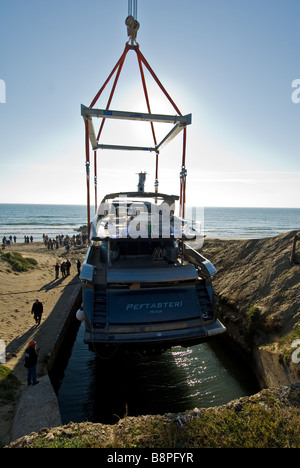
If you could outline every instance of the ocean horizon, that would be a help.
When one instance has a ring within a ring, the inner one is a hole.
[[[246,239],[272,237],[289,231],[300,230],[300,208],[223,207],[186,207],[187,219],[191,219],[193,210],[199,214],[196,219],[202,223],[202,232],[206,237],[225,238],[241,238]],[[0,238],[12,236],[16,236],[18,242],[24,242],[24,236],[32,236],[34,241],[42,241],[44,233],[51,237],[62,234],[71,236],[78,233],[80,227],[87,224],[87,205],[55,204],[29,204],[5,203],[0,205]],[[94,213],[94,207],[91,207],[91,219]]]

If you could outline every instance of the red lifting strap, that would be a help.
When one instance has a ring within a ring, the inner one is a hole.
[[[127,42],[124,51],[122,55],[110,74],[105,82],[94,98],[90,105],[90,108],[93,108],[108,83],[118,67],[122,62],[124,62],[126,55],[130,48],[130,46]]]
[[[104,83],[90,104],[90,108],[94,107],[102,93],[116,71],[116,75],[113,84],[106,107],[108,111],[120,76],[128,50],[132,49],[136,52],[139,66],[144,93],[148,111],[151,115],[151,108],[144,74],[143,65],[145,66],[161,90],[167,98],[179,116],[183,116],[180,111],[162,84],[141,52],[138,44],[133,45],[128,42],[121,56]],[[183,135],[183,147],[182,164],[180,190],[180,206],[181,216],[184,218],[185,195],[186,179],[185,160],[186,152],[186,128],[184,128]],[[90,223],[90,215],[89,211],[90,199],[90,190],[89,186],[90,182],[89,171],[90,162],[89,145],[89,139],[88,118],[85,122],[86,140],[86,159],[87,181],[88,213],[88,230]],[[155,191],[158,192],[158,151],[156,157],[155,182]],[[95,175],[95,204],[97,207],[96,182],[97,177],[96,160],[96,150],[94,153]],[[103,117],[96,140],[99,141],[106,118]],[[154,144],[157,145],[156,135],[153,122],[150,122]]]

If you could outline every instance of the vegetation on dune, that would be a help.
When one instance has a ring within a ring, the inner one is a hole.
[[[19,382],[10,369],[9,370],[6,366],[0,365],[0,401],[5,402],[12,402],[15,400],[16,392],[19,386]]]
[[[65,426],[41,430],[39,434],[32,434],[21,439],[12,445],[13,447],[28,448],[168,448],[186,449],[205,448],[300,448],[300,385],[295,385],[289,390],[285,388],[278,390],[264,390],[260,394],[242,398],[223,406],[203,409],[196,409],[179,414],[173,414],[133,417],[126,417],[113,426],[100,424],[84,423],[71,423]]]

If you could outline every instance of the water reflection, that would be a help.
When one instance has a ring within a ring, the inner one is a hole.
[[[133,416],[144,414],[158,414],[183,411],[197,407],[206,407],[224,404],[233,399],[256,392],[257,388],[252,375],[234,353],[224,348],[220,340],[188,348],[176,347],[161,356],[147,357],[137,355],[132,357],[125,356],[110,360],[104,360],[89,350],[83,342],[84,327],[80,326],[58,394],[63,423],[88,421],[112,424],[126,415]]]

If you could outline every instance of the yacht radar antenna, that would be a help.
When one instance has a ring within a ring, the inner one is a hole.
[[[138,192],[144,192],[146,177],[147,173],[145,172],[141,172],[139,173],[138,174],[139,178],[138,187],[137,186]]]

